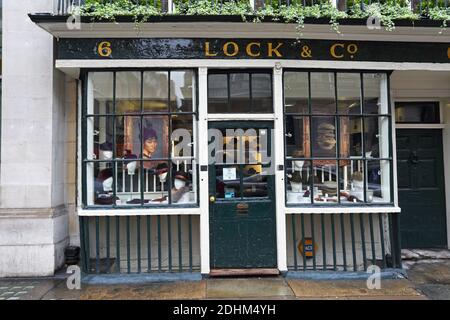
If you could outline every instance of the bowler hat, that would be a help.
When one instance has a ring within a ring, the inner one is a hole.
[[[189,178],[188,174],[184,171],[177,171],[176,173],[175,171],[174,178],[177,179],[184,181],[188,181],[189,179]]]

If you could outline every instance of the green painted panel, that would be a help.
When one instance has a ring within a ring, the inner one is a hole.
[[[210,232],[211,268],[274,268],[277,264],[276,240],[274,176],[273,172],[269,172],[266,180],[267,192],[261,197],[261,193],[255,193],[255,197],[242,197],[251,193],[236,194],[234,198],[218,199],[210,205]],[[226,123],[210,123],[211,128],[261,128],[272,129],[274,124],[265,122],[228,122]],[[221,170],[216,170],[216,165],[209,165],[209,173],[210,195],[217,195],[216,190],[222,181],[223,176],[217,178],[215,174],[220,174]],[[237,181],[241,180],[244,189],[251,185],[246,182],[244,170],[237,170]]]
[[[400,217],[400,227],[402,248],[441,248],[447,246],[445,197],[442,139],[442,130],[426,130],[398,129],[397,134],[398,181],[399,193],[399,204],[402,209]]]

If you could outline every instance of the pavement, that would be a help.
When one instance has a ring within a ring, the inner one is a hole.
[[[294,279],[282,277],[226,278],[210,278],[197,281],[155,282],[150,282],[138,284],[82,284],[81,290],[68,290],[66,276],[63,269],[54,277],[50,278],[18,279],[6,278],[0,279],[0,300],[138,300],[187,299],[191,300],[204,299],[223,299],[298,300],[323,299],[332,300],[337,299],[346,300],[350,299],[377,300],[450,300],[450,259],[431,257],[427,258],[421,257],[409,258],[405,256],[404,267],[407,273],[407,279],[381,279],[381,289],[369,289],[365,280],[354,280],[350,279],[336,280],[314,280]]]

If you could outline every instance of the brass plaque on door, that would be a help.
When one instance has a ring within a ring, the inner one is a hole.
[[[246,214],[248,213],[249,205],[246,203],[239,203],[236,205],[236,209],[237,213],[242,214]]]

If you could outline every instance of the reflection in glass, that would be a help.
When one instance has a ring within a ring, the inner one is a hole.
[[[362,130],[362,117],[340,117],[340,153],[341,157],[357,157],[362,156],[362,141],[363,137]]]
[[[391,202],[390,191],[390,161],[386,160],[371,160],[367,162],[367,166],[368,196],[367,194],[368,201],[371,200],[374,202],[382,202],[386,203]]]
[[[314,164],[312,176],[310,178],[313,184],[313,195],[314,203],[321,203],[325,204],[336,203],[338,202],[337,191],[337,170],[336,161],[327,160],[326,162],[322,161],[314,161],[313,164]]]
[[[384,74],[363,74],[364,96],[364,100],[363,109],[365,114],[379,114],[381,110],[381,82],[382,78],[386,78]]]
[[[216,175],[216,198],[221,199],[232,199],[241,197],[241,189],[240,178],[241,174],[240,170],[240,166],[236,165],[215,165]]]
[[[114,74],[111,72],[94,72],[89,75],[91,88],[88,90],[92,90],[93,96],[93,106],[89,102],[88,109],[88,114],[113,114],[113,88]]]
[[[311,107],[312,113],[317,114],[335,114],[336,112],[335,92],[334,81],[334,73],[316,72],[310,73],[311,89]]]
[[[311,175],[310,162],[301,160],[293,160],[291,161],[287,161],[286,176],[287,186],[286,201],[288,204],[305,203],[311,203],[310,184],[309,185]]]
[[[395,105],[395,118],[397,123],[440,123],[440,117],[439,102],[397,102]]]
[[[238,113],[245,113],[250,112],[251,107],[250,94],[250,75],[247,73],[233,73],[229,75],[230,79],[230,101],[229,112]]]
[[[208,112],[213,113],[226,113],[228,110],[228,82],[226,74],[210,74],[208,77]]]
[[[312,117],[312,157],[336,157],[336,132],[335,117],[326,117],[322,116],[320,117]]]
[[[342,114],[361,114],[361,78],[359,73],[337,73],[337,90],[338,108],[338,112]]]
[[[301,157],[305,157],[310,154],[309,145],[309,139],[310,131],[309,118],[300,116],[286,115],[285,131],[286,147],[287,148],[286,152],[288,157],[293,157],[297,158]]]
[[[170,90],[171,94],[170,101],[170,107],[172,112],[193,112],[193,97],[195,96],[194,77],[194,73],[191,71],[171,71],[170,76],[170,81],[171,85]]]
[[[168,72],[162,71],[149,71],[143,73],[143,112],[167,112],[168,106],[168,87],[169,79]]]
[[[86,164],[86,170],[88,178],[87,189],[87,205],[94,205],[111,206],[116,203],[113,193],[114,184],[113,181],[113,163],[109,162],[90,162]]]
[[[140,113],[141,109],[141,72],[116,72],[116,114],[136,114]]]
[[[261,174],[260,168],[255,168],[255,166],[246,166],[242,171],[243,189],[242,191],[243,197],[268,197],[268,189],[267,180],[268,176],[265,174]]]
[[[266,74],[255,73],[251,75],[252,99],[252,112],[257,113],[268,113],[273,112],[272,90],[271,75]]]
[[[308,113],[309,109],[308,102],[309,102],[308,73],[306,72],[284,72],[284,85],[285,107],[285,113]]]
[[[349,160],[342,160],[339,162],[340,166],[339,170],[340,176],[341,203],[346,203],[359,204],[364,202],[364,186],[365,170],[364,161],[360,159],[353,159]]]

